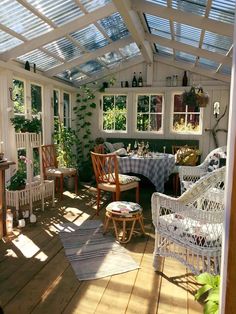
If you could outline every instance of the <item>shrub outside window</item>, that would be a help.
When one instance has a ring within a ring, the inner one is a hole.
[[[163,95],[138,95],[137,98],[137,112],[136,131],[141,132],[162,132],[163,108],[164,99]]]
[[[63,116],[64,126],[69,127],[70,127],[71,123],[71,119],[69,118],[71,118],[70,109],[70,94],[64,92],[63,95]]]
[[[24,82],[20,80],[16,79],[13,79],[13,99],[17,99],[14,102],[14,114],[19,115],[24,115],[25,113],[25,105],[24,88]],[[17,98],[16,96],[17,94]]]
[[[185,105],[182,102],[182,98],[180,94],[174,94],[173,101],[173,111],[172,128],[172,132],[179,133],[184,133],[201,134],[201,117],[200,108],[195,106]]]
[[[103,95],[102,101],[103,99],[102,110],[103,130],[106,131],[126,131],[127,129],[127,96],[125,95]]]
[[[42,87],[38,85],[32,84],[31,85],[31,97],[32,111],[32,115],[37,115],[42,112]]]

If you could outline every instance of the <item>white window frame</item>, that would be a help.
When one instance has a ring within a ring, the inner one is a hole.
[[[147,92],[149,93],[144,92],[142,93],[135,93],[135,118],[134,123],[135,133],[140,134],[163,134],[164,132],[164,115],[165,109],[164,111],[165,105],[165,94],[162,92]],[[156,131],[153,130],[141,131],[137,129],[137,125],[138,109],[138,97],[140,96],[148,96],[149,98],[149,111],[144,114],[149,114],[149,129],[150,127],[150,119],[151,115],[161,115],[161,126],[160,130]],[[150,106],[151,96],[162,96],[162,111],[157,113],[152,113],[150,110]]]
[[[66,127],[71,127],[71,120],[72,122],[71,113],[71,93],[68,92],[63,90],[62,95],[62,117],[63,125]],[[64,107],[64,96],[65,94],[69,95],[69,99],[68,108],[67,112],[65,112]]]
[[[31,81],[29,81],[30,99],[30,108],[28,108],[28,112],[30,112],[30,117],[39,117],[41,120],[42,113],[44,106],[44,86],[41,84]],[[39,86],[41,89],[41,111],[36,114],[33,114],[32,109],[32,100],[31,87],[32,85]]]
[[[171,106],[170,125],[170,133],[173,134],[186,135],[190,135],[197,136],[202,135],[203,123],[203,111],[201,107],[199,113],[192,112],[192,113],[187,111],[187,106],[185,107],[185,111],[183,112],[174,112],[174,96],[176,95],[180,95],[184,92],[177,91],[173,91],[171,97]],[[180,114],[185,115],[185,125],[187,121],[187,116],[192,114],[197,115],[199,115],[199,130],[198,132],[188,131],[176,131],[173,129],[174,115],[175,114]]]
[[[13,77],[13,80],[16,80],[23,82],[24,86],[24,113],[16,113],[14,110],[14,100],[13,103],[13,108],[14,116],[25,116],[26,118],[27,114],[26,98],[26,84],[27,84],[26,80],[23,79],[18,77]],[[12,96],[14,99],[13,93],[12,91]],[[12,86],[14,86],[13,83],[13,81],[12,82]]]

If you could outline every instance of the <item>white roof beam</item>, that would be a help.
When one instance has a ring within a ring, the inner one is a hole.
[[[233,35],[234,28],[231,24],[213,20],[206,17],[202,17],[198,15],[188,12],[183,12],[183,11],[167,7],[152,3],[145,0],[132,0],[132,8],[135,10],[164,18],[169,20],[170,19],[177,22],[192,26],[197,28],[202,29],[222,35],[232,37]],[[115,0],[118,1],[120,0]]]
[[[90,60],[92,60],[109,52],[114,51],[121,47],[123,47],[133,42],[131,36],[129,36],[121,39],[102,48],[98,49],[95,51],[88,53],[85,54],[76,58],[71,61],[66,62],[63,64],[53,68],[52,69],[45,72],[46,75],[51,76],[61,72],[66,69],[71,68],[74,66],[77,66],[86,62]]]
[[[90,79],[84,80],[79,84],[77,85],[81,85],[88,84],[88,83],[102,79],[104,77],[109,76],[114,73],[118,73],[130,67],[136,66],[136,65],[141,63],[145,61],[143,57],[144,56],[137,56],[131,60],[124,62],[115,68],[106,70],[93,75],[94,76]]]
[[[100,19],[110,15],[118,11],[113,4],[114,3],[110,3],[90,13],[61,26],[45,34],[31,40],[27,41],[12,49],[4,53],[0,54],[0,59],[6,61],[10,59],[14,59],[19,56],[24,54],[46,44],[64,36],[69,33],[85,27],[94,22]]]
[[[172,40],[176,40],[175,39],[174,24],[172,20],[169,20],[170,28],[171,32],[171,36]],[[167,0],[167,6],[170,7],[172,6],[172,0]],[[176,55],[176,53],[175,48],[174,50],[173,48],[174,59]]]
[[[226,55],[226,56],[230,56],[231,52],[232,54],[233,48],[235,46],[232,45],[228,51]],[[224,65],[221,63],[217,69],[216,72],[219,72],[220,68]]]
[[[187,70],[193,73],[195,73],[208,77],[218,80],[228,83],[230,83],[231,79],[230,76],[227,76],[222,74],[216,73],[213,71],[208,70],[204,68],[196,67],[195,67],[193,63],[192,65],[187,62],[183,62],[175,61],[172,59],[165,57],[158,56],[154,56],[154,60],[161,63],[178,68],[185,70]]]
[[[113,2],[116,6],[125,23],[127,28],[131,34],[134,40],[138,46],[145,60],[148,64],[153,62],[153,54],[152,49],[150,45],[145,39],[145,32],[137,13],[135,11],[131,10],[131,5],[130,0],[113,0]]]
[[[146,37],[150,42],[157,43],[163,46],[164,46],[178,50],[193,55],[211,60],[216,61],[214,62],[226,64],[230,66],[232,65],[232,58],[215,52],[211,52],[200,48],[191,46],[180,42],[174,41],[170,39],[164,38],[160,36],[152,34],[147,34]]]

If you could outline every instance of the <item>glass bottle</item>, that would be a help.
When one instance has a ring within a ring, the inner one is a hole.
[[[187,71],[184,71],[184,74],[182,80],[182,86],[188,86],[188,82]]]
[[[132,87],[137,87],[137,82],[136,73],[135,71],[133,76],[132,83]]]
[[[172,80],[172,86],[174,87],[178,85],[178,75],[173,75]]]
[[[6,216],[6,234],[8,235],[12,234],[13,228],[13,215],[11,211],[11,209],[7,209]]]
[[[138,87],[143,87],[143,83],[142,74],[143,73],[139,72],[138,85]]]

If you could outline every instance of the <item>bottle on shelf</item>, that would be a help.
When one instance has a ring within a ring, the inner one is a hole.
[[[137,87],[137,82],[136,73],[135,71],[133,76],[132,83],[132,87]]]
[[[143,73],[139,72],[138,85],[138,87],[143,87],[143,83],[142,74]]]
[[[173,75],[172,80],[172,86],[174,87],[178,86],[178,75]]]
[[[184,74],[182,80],[182,86],[188,86],[188,82],[187,71],[184,71]]]
[[[13,215],[11,211],[11,209],[7,209],[6,214],[6,234],[8,235],[12,234],[13,230]]]

